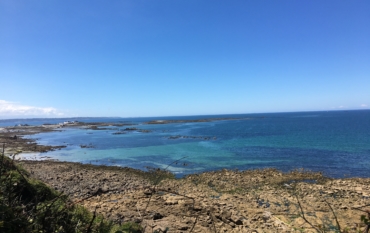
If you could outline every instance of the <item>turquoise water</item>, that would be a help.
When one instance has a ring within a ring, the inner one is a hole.
[[[174,161],[180,159],[176,164],[172,164],[168,169],[180,176],[192,173],[226,168],[231,169],[246,169],[272,167],[285,171],[297,168],[303,168],[315,171],[321,171],[332,177],[356,176],[363,177],[370,177],[370,110],[360,111],[342,111],[235,115],[219,116],[170,117],[162,118],[88,118],[88,121],[129,122],[136,124],[136,128],[151,130],[150,133],[131,132],[126,134],[115,135],[112,133],[127,127],[113,127],[109,130],[66,129],[62,132],[42,133],[30,137],[37,138],[39,143],[53,145],[68,145],[64,149],[41,154],[61,160],[97,164],[104,164],[118,166],[127,166],[145,170],[147,166],[165,168]],[[141,123],[150,120],[157,119],[193,119],[214,118],[233,117],[243,119],[196,123],[169,124],[163,125],[146,125]],[[190,138],[169,139],[169,137],[178,135],[194,137]],[[36,124],[47,123],[48,119],[32,120]],[[80,148],[80,144],[91,144],[95,148]],[[55,118],[49,121],[61,121]],[[210,136],[210,140],[203,139]]]

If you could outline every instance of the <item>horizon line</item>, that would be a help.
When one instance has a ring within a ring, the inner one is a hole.
[[[192,117],[209,116],[230,115],[240,115],[261,114],[266,114],[287,113],[298,113],[319,112],[325,112],[346,111],[363,111],[370,110],[370,108],[365,108],[367,109],[340,109],[322,110],[318,110],[296,111],[290,111],[266,112],[244,113],[232,113],[210,114],[188,115],[173,115],[151,116],[137,116],[133,117],[111,116],[78,116],[72,117],[74,116],[62,117],[24,117],[6,118],[2,118],[0,115],[0,121],[7,120],[21,120],[30,119],[28,120],[37,119],[66,119],[87,118],[139,118],[150,118],[171,117]]]

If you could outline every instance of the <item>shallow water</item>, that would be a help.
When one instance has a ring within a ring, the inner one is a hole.
[[[51,145],[68,145],[65,149],[44,153],[42,155],[65,161],[133,167],[145,170],[146,166],[153,167],[167,168],[179,176],[191,173],[225,168],[232,169],[245,169],[271,167],[286,171],[298,168],[303,168],[315,171],[321,171],[332,177],[342,177],[349,176],[370,177],[370,110],[354,111],[311,112],[297,113],[254,114],[240,115],[151,118],[89,118],[79,121],[90,122],[102,121],[109,122],[130,122],[135,123],[137,128],[151,130],[150,133],[131,132],[117,135],[111,133],[127,127],[113,127],[109,130],[66,129],[62,132],[43,133],[30,136],[30,138],[37,138],[39,143]],[[199,123],[182,123],[159,125],[146,125],[141,123],[155,119],[190,119],[219,118],[226,117],[244,118],[239,120],[230,120]],[[169,139],[169,137],[178,135],[194,137],[188,138]],[[80,148],[80,144],[91,144],[95,148]],[[47,118],[41,120],[35,121],[39,124],[49,123]],[[50,123],[62,122],[60,119],[52,119]],[[176,163],[170,164],[178,159],[182,159]],[[212,138],[205,141],[203,137]]]

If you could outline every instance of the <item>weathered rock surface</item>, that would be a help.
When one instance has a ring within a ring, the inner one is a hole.
[[[22,137],[25,135],[30,135],[39,133],[44,132],[49,132],[58,130],[59,126],[55,125],[32,126],[25,125],[21,126],[16,126],[12,127],[0,128],[0,142],[5,148],[5,153],[8,154],[18,153],[26,151],[29,152],[45,152],[58,149],[66,147],[64,146],[66,145],[56,146],[40,145],[35,142],[35,140],[29,139]]]
[[[325,178],[321,174],[302,171],[295,171],[288,173],[282,173],[274,169],[246,171],[232,171],[226,170],[190,175],[182,179],[164,179],[158,184],[154,184],[149,181],[154,179],[152,174],[129,168],[85,165],[74,163],[46,161],[22,161],[21,164],[35,177],[42,180],[54,188],[67,194],[75,201],[93,211],[96,207],[97,212],[118,222],[133,221],[141,223],[147,232],[158,230],[173,232],[298,232],[302,230],[308,232],[315,231],[302,217],[304,213],[306,219],[314,226],[324,228],[329,232],[336,228],[334,213],[338,218],[341,228],[353,232],[364,229],[364,225],[361,221],[362,210],[366,210],[370,205],[370,179],[362,179],[358,178],[333,180]],[[310,180],[309,184],[301,180]]]

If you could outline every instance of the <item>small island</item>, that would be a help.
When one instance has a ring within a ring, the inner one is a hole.
[[[146,124],[166,124],[183,123],[193,123],[210,122],[217,121],[234,120],[247,120],[251,118],[205,118],[207,119],[203,119],[185,120],[181,119],[177,120],[154,120],[143,123]]]

